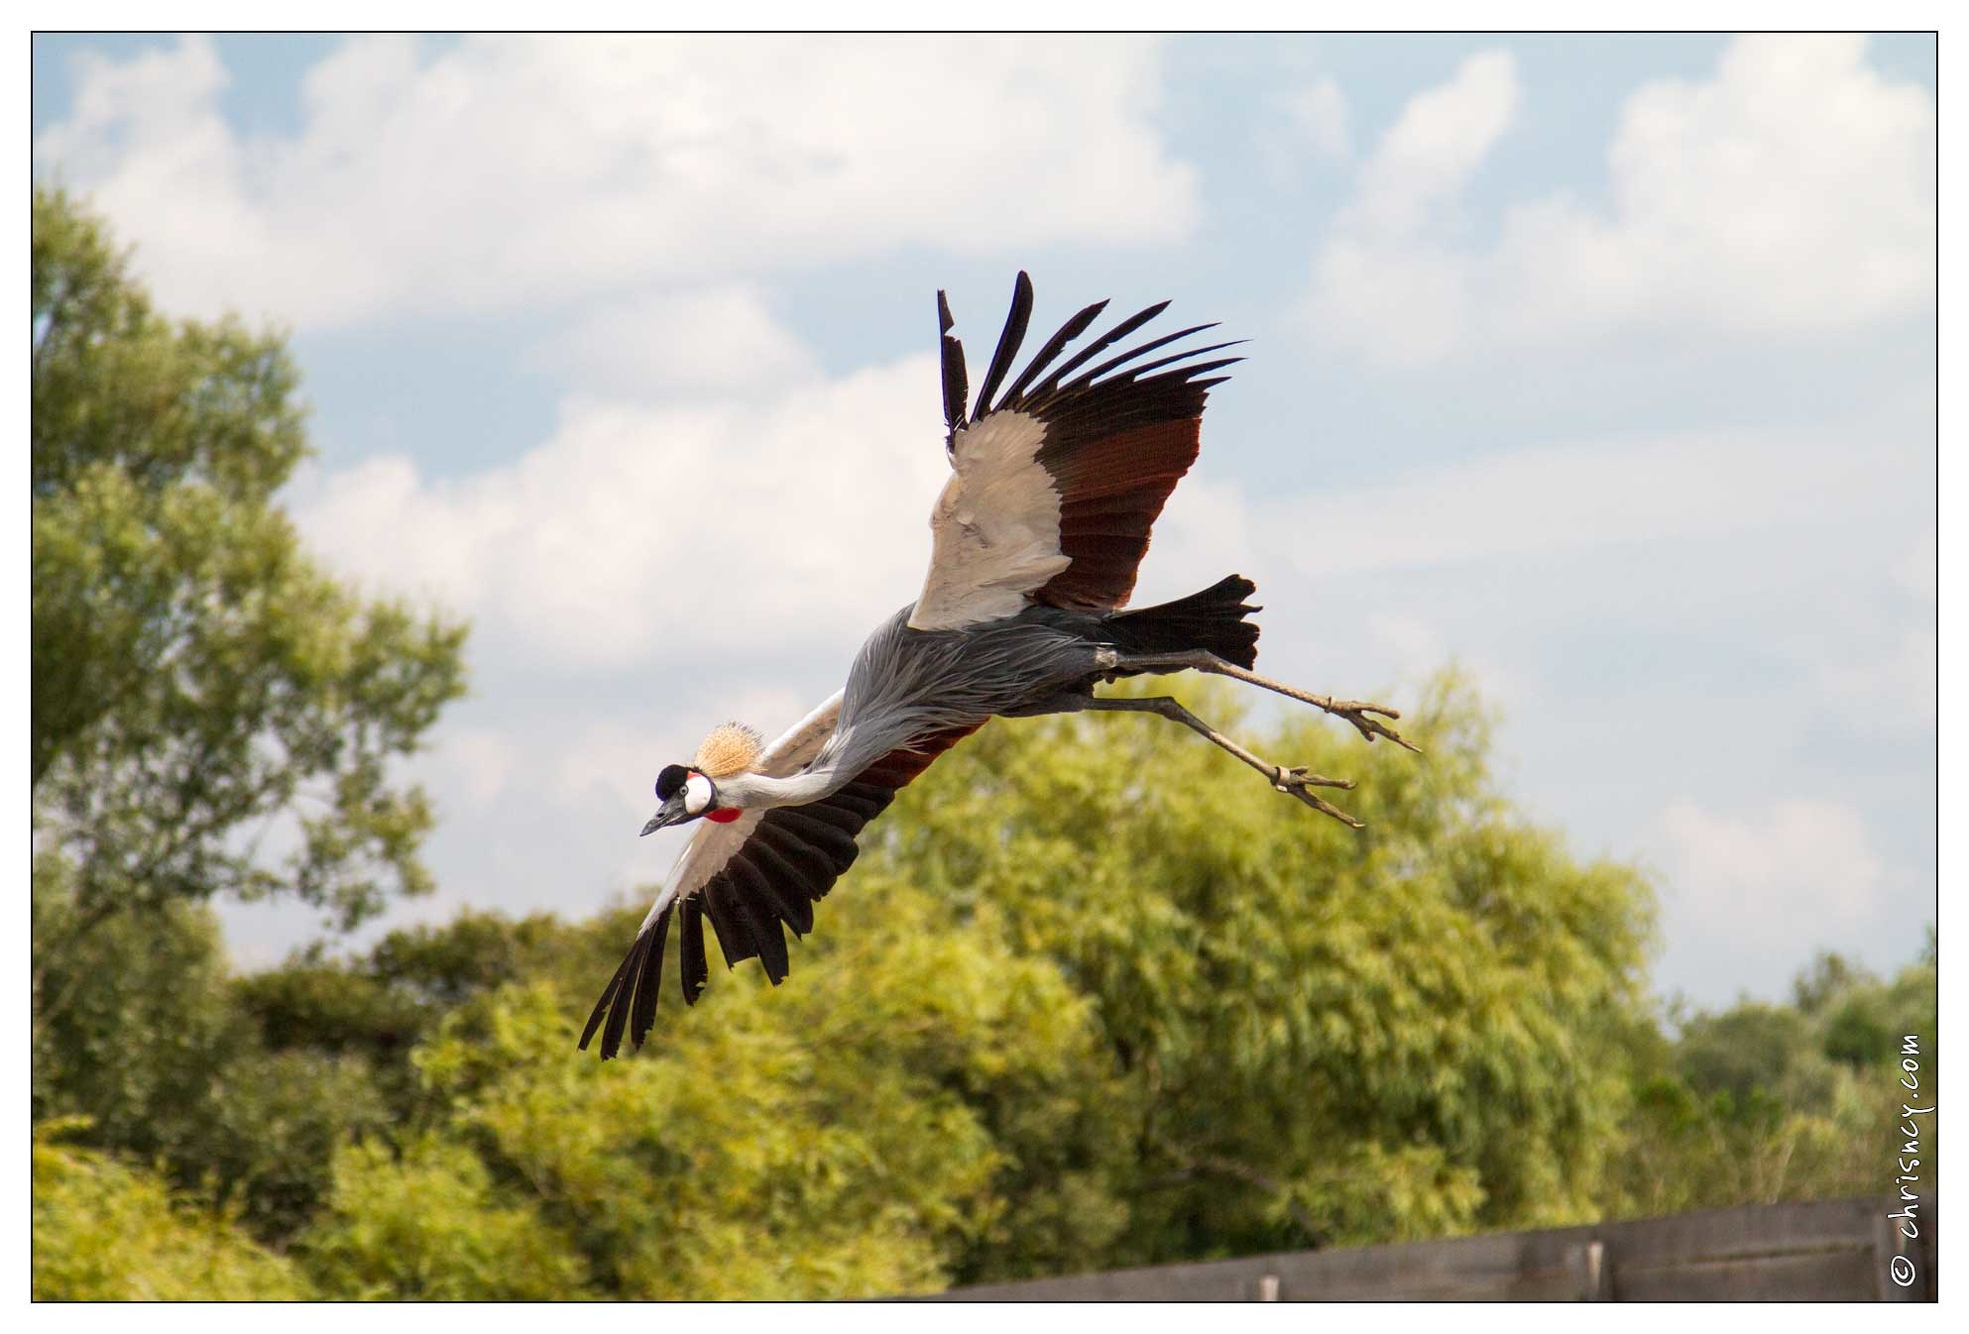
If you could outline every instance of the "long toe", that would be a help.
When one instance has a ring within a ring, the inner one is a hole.
[[[1290,794],[1314,809],[1335,819],[1357,830],[1365,828],[1364,822],[1341,810],[1305,788],[1291,788]]]
[[[1371,743],[1377,736],[1385,738],[1414,753],[1421,754],[1421,750],[1375,716],[1377,714],[1391,718],[1400,716],[1393,711],[1376,705],[1346,702],[1335,706],[1332,712],[1356,727],[1366,741]]]
[[[1326,787],[1347,790],[1353,789],[1356,785],[1353,780],[1331,778],[1316,774],[1303,767],[1293,767],[1281,771],[1274,785],[1280,791],[1288,791],[1295,787]]]
[[[1309,789],[1316,787],[1351,789],[1356,785],[1350,780],[1329,778],[1312,773],[1302,767],[1287,769],[1280,767],[1276,772],[1273,785],[1276,791],[1292,796],[1310,807],[1355,829],[1365,828],[1364,823],[1336,807]]]

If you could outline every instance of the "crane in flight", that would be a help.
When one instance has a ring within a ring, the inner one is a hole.
[[[1387,724],[1400,716],[1384,706],[1306,692],[1256,674],[1255,585],[1236,574],[1177,602],[1125,611],[1156,517],[1197,456],[1206,395],[1238,357],[1209,358],[1228,342],[1151,355],[1215,326],[1199,325],[1148,340],[1087,366],[1163,312],[1165,301],[1125,318],[1060,361],[1108,304],[1091,304],[1066,322],[1007,385],[1033,309],[1032,283],[1019,273],[1009,316],[973,404],[965,360],[944,293],[938,293],[947,453],[953,472],[932,509],[933,559],[920,595],[876,628],[857,653],[844,688],[768,746],[753,729],[730,723],[713,730],[688,763],[665,766],[654,781],[660,807],[641,832],[702,820],[593,1011],[579,1042],[584,1051],[599,1030],[604,1060],[641,1044],[653,1025],[667,936],[677,918],[682,999],[693,1005],[708,979],[703,923],[709,918],[728,966],[755,956],[776,986],[790,971],[784,927],[803,937],[813,926],[813,907],[857,858],[856,835],[940,755],[992,718],[1095,711],[1153,713],[1187,726],[1262,774],[1274,788],[1358,829],[1359,823],[1319,795],[1353,783],[1262,760],[1169,698],[1099,697],[1095,685],[1130,676],[1194,670],[1231,677],[1315,706],[1352,724],[1369,743],[1378,736],[1416,750]]]

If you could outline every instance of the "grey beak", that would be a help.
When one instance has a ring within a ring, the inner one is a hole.
[[[660,829],[683,821],[688,818],[682,799],[682,794],[678,794],[665,802],[656,814],[645,824],[639,836],[646,836]]]

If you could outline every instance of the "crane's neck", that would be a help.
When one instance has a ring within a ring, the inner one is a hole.
[[[821,800],[842,789],[874,762],[925,729],[918,720],[902,713],[879,727],[846,721],[836,729],[818,754],[804,769],[782,778],[753,772],[718,781],[720,803],[744,809],[759,809],[803,805]]]
[[[809,804],[827,797],[848,783],[855,774],[838,764],[821,761],[794,775],[782,777],[751,773],[731,778],[718,783],[720,803],[750,810]]]

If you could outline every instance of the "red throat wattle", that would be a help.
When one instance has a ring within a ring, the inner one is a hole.
[[[736,821],[742,813],[740,809],[722,808],[707,812],[703,818],[710,821],[722,824]]]

